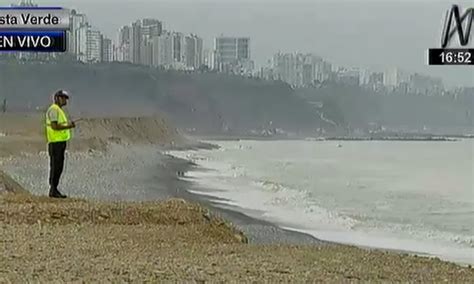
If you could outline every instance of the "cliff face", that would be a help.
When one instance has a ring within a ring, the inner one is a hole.
[[[76,63],[27,64],[0,62],[0,99],[7,98],[9,111],[29,111],[39,108],[45,108],[50,102],[50,94],[60,88],[68,89],[72,94],[70,110],[73,115],[83,117],[129,117],[162,115],[175,126],[196,134],[248,134],[252,130],[260,131],[278,128],[300,134],[314,134],[316,129],[322,127],[330,131],[347,127],[367,129],[371,125],[385,126],[394,129],[419,131],[423,129],[443,133],[462,133],[473,127],[474,94],[467,94],[460,98],[419,96],[393,93],[385,95],[376,94],[358,87],[330,84],[318,88],[293,90],[287,84],[213,73],[195,73],[189,74],[173,71],[164,71],[126,64],[85,65]]]
[[[295,95],[294,91],[285,84],[274,82],[266,82],[241,77],[209,73],[201,73],[186,74],[179,72],[163,71],[125,64],[86,65],[78,64],[34,64],[0,63],[0,98],[7,97],[9,110],[19,110],[43,108],[50,102],[50,96],[53,91],[63,87],[72,93],[71,110],[76,116],[139,116],[163,113],[173,123],[179,127],[201,133],[246,133],[254,129],[280,128],[292,132],[311,132],[321,124],[319,117],[305,101]]]
[[[109,142],[125,144],[153,144],[165,146],[173,145],[177,146],[186,145],[191,142],[184,137],[164,119],[156,117],[96,118],[91,118],[85,119],[77,123],[76,129],[73,130],[73,139],[71,141],[70,149],[79,151],[96,150],[105,150]],[[27,115],[15,114],[0,114],[0,157],[5,156],[9,156],[24,152],[31,153],[37,153],[46,150],[46,143],[43,114],[31,114]]]
[[[425,129],[430,132],[449,133],[453,134],[471,132],[473,127],[474,99],[474,93],[469,93],[469,89],[464,93],[456,97],[449,95],[442,97],[399,93],[379,94],[354,86],[349,86],[330,84],[318,88],[301,89],[297,91],[298,96],[314,104],[317,102],[325,106],[321,110],[327,118],[341,125],[357,128],[367,128],[371,124],[406,131],[421,131]]]

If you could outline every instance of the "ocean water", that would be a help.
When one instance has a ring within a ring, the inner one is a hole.
[[[321,141],[211,141],[222,148],[215,150],[172,152],[172,155],[191,160],[200,165],[200,169],[187,173],[187,177],[205,188],[216,189],[211,191],[196,191],[195,193],[222,198],[221,206],[235,206],[255,217],[271,221],[282,227],[308,233],[320,239],[364,246],[401,250],[426,254],[461,263],[474,263],[474,140],[464,140],[456,142]]]

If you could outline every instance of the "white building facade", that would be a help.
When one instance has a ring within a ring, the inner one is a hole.
[[[212,62],[212,69],[222,72],[241,73],[251,73],[253,70],[253,62],[251,62],[250,38],[246,37],[229,37],[222,36],[214,38],[214,51]]]
[[[330,77],[332,72],[330,63],[324,61],[318,56],[313,54],[291,53],[278,53],[273,56],[271,63],[272,75],[273,79],[283,81],[295,87],[298,87],[310,85],[328,80]]]

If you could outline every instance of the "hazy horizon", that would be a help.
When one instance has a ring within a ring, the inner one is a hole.
[[[443,79],[446,86],[474,86],[474,74],[472,66],[428,66],[426,60],[426,49],[439,47],[442,24],[446,10],[453,4],[459,4],[462,8],[473,7],[470,1],[418,1],[414,2],[404,1],[247,1],[222,0],[218,2],[205,0],[191,1],[113,0],[67,0],[61,1],[37,0],[36,3],[43,5],[61,5],[87,14],[91,25],[100,30],[107,36],[116,40],[118,28],[140,18],[151,17],[164,21],[164,29],[196,34],[204,39],[206,48],[210,48],[214,37],[222,34],[233,36],[250,36],[252,57],[258,67],[264,66],[269,59],[277,52],[294,52],[315,53],[337,66],[366,68],[375,71],[382,71],[390,68],[397,67],[410,73],[418,72]],[[9,4],[13,1],[0,1]]]

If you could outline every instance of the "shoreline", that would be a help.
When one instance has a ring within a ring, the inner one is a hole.
[[[400,249],[394,249],[342,243],[335,241],[319,239],[308,233],[256,217],[237,205],[224,205],[219,202],[219,198],[210,195],[194,193],[193,191],[206,192],[213,192],[219,188],[205,188],[201,187],[191,180],[182,180],[185,173],[201,167],[191,161],[170,155],[166,151],[207,150],[218,149],[217,145],[199,142],[192,144],[182,145],[178,147],[171,146],[142,145],[128,146],[112,144],[106,152],[70,152],[70,169],[66,168],[65,181],[66,186],[77,183],[77,179],[87,176],[90,182],[78,188],[70,188],[66,193],[76,198],[84,198],[88,200],[106,202],[114,201],[127,202],[162,201],[172,198],[181,198],[208,208],[216,215],[230,222],[245,234],[251,244],[264,245],[280,244],[285,245],[310,245],[321,246],[332,245],[353,246],[375,250],[422,256],[432,258],[437,256],[424,253]],[[45,152],[38,155],[27,154],[15,159],[17,163],[12,168],[7,166],[7,175],[12,176],[11,180],[18,181],[21,185],[35,189],[31,193],[35,195],[45,195],[46,189],[39,191],[37,180],[48,175],[44,170],[47,165]],[[142,186],[128,183],[125,177],[129,175]],[[75,177],[70,177],[71,170],[76,172],[77,168],[87,168],[86,171],[78,172]],[[460,265],[469,265],[469,263],[455,262]],[[44,167],[42,173],[38,172],[38,168]],[[103,175],[107,177],[107,182],[102,180]],[[0,166],[6,163],[0,159]],[[96,189],[102,184],[102,191]],[[123,157],[122,151],[127,151]],[[123,167],[123,162],[129,165]],[[109,192],[113,188],[115,192]],[[134,170],[129,171],[133,166]],[[27,175],[31,171],[32,175]]]
[[[176,198],[182,198],[191,202],[195,202],[205,207],[209,207],[211,211],[229,222],[244,233],[248,239],[249,243],[258,244],[289,244],[296,245],[301,244],[324,245],[330,244],[330,242],[320,240],[306,233],[296,231],[282,228],[274,223],[250,216],[240,211],[236,208],[224,208],[217,203],[217,199],[189,192],[195,190],[205,190],[212,191],[212,188],[198,188],[197,185],[190,181],[182,180],[179,176],[175,176],[175,180],[172,186],[178,189],[174,192]],[[165,163],[167,168],[176,173],[180,172],[185,173],[199,166],[190,161],[167,154],[163,153],[164,159],[168,160]],[[201,149],[210,149],[207,147],[203,148],[197,147],[181,148],[179,150],[173,149],[173,151],[181,151]]]
[[[300,140],[309,141],[356,141],[389,141],[404,142],[402,141],[411,142],[455,142],[461,139],[473,139],[473,137],[467,136],[444,136],[422,137],[347,137],[343,136],[331,137],[280,137],[277,136],[273,137],[248,136],[238,137],[217,137],[213,136],[209,137],[204,136],[198,138],[201,139],[211,141],[302,141]]]
[[[74,189],[70,187],[66,193],[76,198],[85,198],[86,200],[106,202],[114,201],[125,202],[161,201],[173,198],[180,198],[200,205],[210,209],[213,213],[230,222],[245,234],[251,244],[264,245],[280,244],[285,245],[310,245],[321,246],[332,245],[353,246],[375,250],[423,256],[433,258],[438,256],[401,249],[394,249],[342,243],[335,241],[319,239],[308,233],[280,225],[273,221],[264,220],[254,216],[241,207],[219,203],[219,198],[209,195],[192,193],[198,191],[203,193],[218,190],[218,188],[202,188],[193,181],[181,179],[186,172],[191,171],[199,166],[191,161],[170,155],[167,151],[180,151],[204,149],[215,149],[219,146],[206,143],[197,143],[192,145],[184,145],[180,147],[161,147],[150,145],[133,146],[111,145],[106,153],[95,152],[91,153],[72,152],[69,163],[72,169],[66,170],[65,182],[66,186],[77,183],[77,179],[87,176],[90,182]],[[14,167],[7,170],[7,174],[11,176],[22,185],[35,189],[31,193],[35,195],[45,195],[46,187],[43,192],[38,190],[37,180],[42,178],[37,166],[42,167],[41,159],[44,163],[46,158],[45,154],[33,155],[29,154],[19,159]],[[139,180],[140,186],[131,184],[122,178],[130,174],[133,180]],[[70,172],[86,166],[88,171],[78,172],[75,177],[69,176]],[[123,150],[130,152],[124,156],[116,153]],[[102,179],[105,174],[110,184],[106,185]],[[130,167],[119,167],[124,161]],[[469,263],[455,262],[460,265],[469,265]],[[25,178],[30,170],[34,174]],[[96,189],[102,183],[102,191]],[[47,172],[43,171],[42,176],[46,176]],[[135,170],[129,171],[133,166]],[[115,192],[109,192],[113,188]]]
[[[187,172],[198,166],[192,162],[165,154],[164,151],[176,148],[148,145],[114,145],[105,152],[70,153],[65,182],[66,186],[87,180],[83,187],[68,188],[74,197],[63,202],[75,202],[76,196],[86,198],[87,202],[108,204],[118,200],[124,207],[131,202],[166,202],[170,199],[180,198],[209,209],[212,214],[225,220],[232,226],[243,233],[249,243],[236,246],[199,244],[199,249],[192,248],[198,256],[197,260],[189,255],[189,247],[178,242],[172,242],[184,252],[178,254],[182,262],[189,263],[193,269],[203,266],[202,259],[212,258],[208,264],[215,268],[213,273],[196,278],[190,278],[189,272],[179,272],[188,277],[164,278],[156,279],[205,279],[209,280],[224,279],[228,281],[232,279],[265,279],[293,281],[300,279],[307,281],[317,279],[321,281],[336,280],[377,280],[438,279],[444,270],[461,271],[455,276],[446,276],[450,279],[470,279],[473,270],[451,262],[442,261],[438,258],[416,257],[407,252],[368,248],[363,248],[318,240],[311,235],[281,228],[273,223],[251,217],[239,211],[221,207],[211,198],[189,192],[196,189],[196,185],[189,181],[181,180],[179,172]],[[37,169],[43,167],[47,157],[43,154],[36,155],[22,155],[0,164],[2,168],[7,168],[7,174],[13,173],[14,178],[19,184],[33,186],[33,194],[44,195],[44,173]],[[167,238],[174,239],[167,230],[161,229],[165,235],[160,240],[163,244],[154,250],[161,258],[174,257],[173,250],[162,251],[162,246],[168,247]],[[133,248],[121,248],[122,258],[131,253],[135,258],[129,267],[137,267],[145,259],[152,257],[153,253],[141,255],[132,254]],[[23,228],[20,234],[10,235],[8,224],[6,234],[11,238],[18,236],[27,236],[38,227]],[[93,229],[95,232],[104,230],[113,236],[126,229],[114,229],[104,226]],[[61,236],[70,234],[57,227],[47,227],[53,236]],[[140,227],[127,229],[127,234],[140,233],[150,235]],[[117,257],[109,254],[100,258],[105,261],[96,264],[100,266],[107,265],[107,259]],[[248,276],[249,271],[259,271],[260,268],[264,270],[256,273],[260,276],[254,278]],[[230,264],[240,267],[226,272],[222,272]],[[412,270],[410,277],[404,274],[409,265]],[[229,263],[225,261],[230,256],[238,258]],[[126,178],[143,186],[124,182]],[[81,225],[81,232],[89,232],[85,225]],[[135,274],[136,279],[143,279],[143,273]],[[92,240],[91,246],[105,241]],[[272,262],[281,267],[274,271]],[[68,277],[68,272],[64,272],[59,277]],[[170,275],[182,275],[173,270]],[[193,150],[200,147],[196,145],[190,145]],[[105,180],[113,183],[110,185],[101,182]],[[296,259],[299,264],[295,266],[291,265]],[[110,265],[116,267],[116,263],[110,260]],[[93,277],[101,277],[102,271]],[[75,261],[69,257],[67,263]],[[260,265],[271,266],[263,269]],[[391,271],[399,271],[387,273],[387,267]],[[69,247],[65,243],[61,247]],[[198,236],[195,240],[200,243]]]
[[[269,221],[261,219],[257,216],[251,216],[252,212],[237,205],[231,205],[219,203],[218,200],[229,201],[229,200],[220,198],[212,195],[212,192],[219,191],[219,188],[211,188],[195,186],[194,190],[191,186],[191,189],[200,193],[187,193],[196,198],[204,200],[206,202],[210,202],[214,209],[229,211],[233,214],[237,213],[242,215],[247,218],[254,219],[260,222],[264,222],[270,225],[283,230],[291,234],[301,234],[312,239],[312,243],[319,245],[326,245],[331,244],[347,246],[355,246],[359,248],[373,250],[403,254],[407,254],[422,257],[426,257],[432,259],[441,258],[443,261],[455,263],[458,265],[469,267],[474,264],[473,262],[459,258],[438,255],[430,252],[418,251],[408,248],[394,248],[353,243],[347,243],[335,240],[325,239],[319,239],[315,236],[305,230],[283,224],[280,224],[276,221]],[[205,169],[198,165],[193,166],[202,169]],[[183,158],[172,156],[176,159],[181,159]],[[191,160],[182,159],[186,161],[191,162]],[[191,171],[193,167],[186,169]],[[197,149],[189,149],[193,151]],[[217,202],[212,202],[213,199]]]
[[[251,217],[239,211],[220,207],[210,198],[188,192],[195,187],[191,182],[180,179],[179,173],[184,173],[196,166],[192,162],[165,154],[168,150],[179,151],[202,149],[216,149],[216,145],[200,142],[177,146],[164,146],[145,145],[127,146],[111,144],[106,152],[95,151],[87,153],[81,152],[70,152],[66,160],[66,165],[62,183],[65,193],[75,198],[83,198],[94,201],[121,201],[128,202],[156,200],[165,200],[171,198],[180,198],[197,203],[212,210],[216,214],[229,221],[245,233],[250,242],[257,244],[327,244],[308,234],[284,229],[270,222]],[[5,172],[34,195],[46,195],[47,191],[45,184],[47,173],[47,154],[43,152],[39,154],[25,154],[3,161],[0,157],[0,167],[5,168]],[[76,180],[82,180],[87,176],[87,181],[78,184]]]

